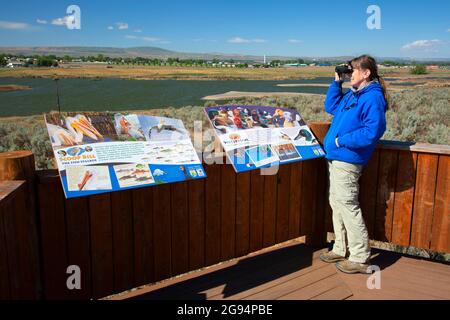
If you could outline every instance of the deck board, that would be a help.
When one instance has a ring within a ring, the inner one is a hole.
[[[107,299],[120,299],[156,300],[164,299],[211,300],[229,299],[234,300],[301,300],[310,299],[314,300],[373,299],[450,299],[450,265],[376,249],[372,250],[372,263],[381,266],[381,289],[368,289],[366,283],[370,275],[356,274],[350,275],[339,272],[333,264],[327,264],[319,260],[320,253],[326,249],[313,249],[299,242],[290,242],[210,267],[158,283],[145,286],[132,291],[113,296]]]

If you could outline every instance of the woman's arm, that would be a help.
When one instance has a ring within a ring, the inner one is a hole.
[[[340,147],[346,147],[352,149],[362,148],[371,145],[379,140],[384,133],[386,129],[385,106],[385,101],[381,97],[375,100],[367,101],[364,109],[362,121],[363,121],[364,127],[339,137],[337,141]]]
[[[325,101],[325,111],[333,115],[335,115],[336,110],[343,96],[342,89],[342,81],[337,73],[335,73],[335,79],[329,87]]]

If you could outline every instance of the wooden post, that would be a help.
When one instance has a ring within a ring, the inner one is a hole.
[[[34,156],[31,151],[13,151],[0,153],[0,181],[22,180],[25,181],[25,186],[19,198],[20,202],[3,212],[3,219],[6,224],[9,220],[9,237],[1,240],[13,249],[8,256],[10,267],[10,273],[11,279],[17,279],[14,290],[18,292],[16,295],[10,295],[13,299],[17,298],[21,299],[40,299],[41,291],[40,266],[39,259],[39,248],[37,232],[37,216],[35,194],[35,167]],[[12,271],[17,274],[11,275]]]
[[[34,182],[35,172],[34,154],[30,151],[12,151],[8,152],[0,153],[0,180],[24,180],[30,183]]]
[[[316,195],[315,193],[316,202],[314,208],[315,208],[314,212],[311,212],[312,216],[312,224],[311,233],[306,235],[306,244],[316,247],[322,247],[326,246],[327,239],[326,224],[325,226],[326,219],[326,215],[330,213],[328,201],[328,177],[326,163],[326,159],[322,158],[321,159],[311,160],[315,162],[313,167],[317,170],[317,181],[315,189]],[[312,122],[308,124],[313,133],[321,145],[323,145],[324,140],[330,126],[330,122]]]
[[[323,142],[328,131],[330,127],[331,123],[329,122],[322,122],[316,121],[318,122],[312,122],[308,123],[309,126],[313,133],[316,137],[321,145],[323,145]]]
[[[0,181],[12,180],[22,180],[26,182],[29,202],[28,204],[33,213],[35,213],[36,202],[35,181],[36,174],[34,156],[31,151],[23,150],[18,151],[12,151],[0,153]]]

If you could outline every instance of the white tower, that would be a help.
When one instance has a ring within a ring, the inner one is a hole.
[[[266,55],[264,55],[264,64],[266,64]]]

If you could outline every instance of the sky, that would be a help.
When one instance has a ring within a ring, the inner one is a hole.
[[[181,52],[295,56],[353,56],[365,53],[380,57],[431,58],[450,58],[450,0],[409,1],[405,0],[340,0],[291,1],[283,0],[270,1],[228,0],[175,0],[167,1],[145,0],[110,1],[90,0],[58,0],[10,1],[0,0],[0,46],[44,46],[157,47]],[[70,20],[66,11],[69,5],[77,5],[81,11],[80,29],[69,29],[65,22]],[[380,15],[375,11],[367,12],[369,5],[377,5]]]

